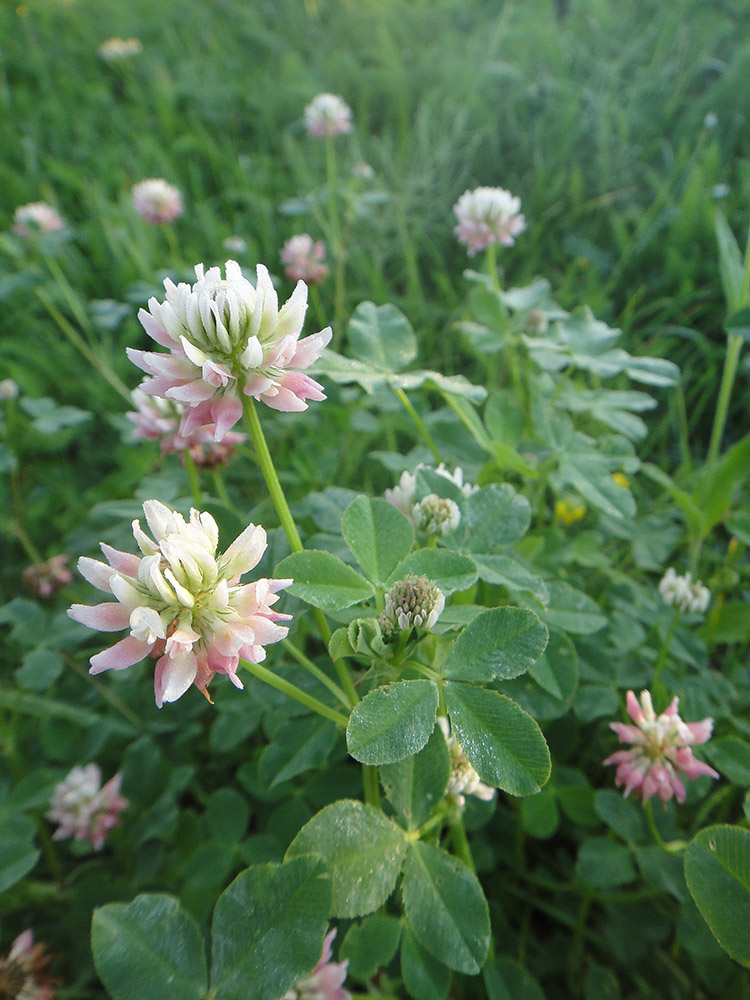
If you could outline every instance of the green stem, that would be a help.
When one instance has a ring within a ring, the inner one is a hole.
[[[233,511],[235,510],[234,506],[228,494],[219,468],[215,468],[212,473],[213,482],[217,495],[227,508]]]
[[[338,215],[337,196],[337,181],[336,158],[334,145],[334,141],[332,137],[325,137],[326,161],[326,176],[329,193],[330,221],[331,227],[335,235],[337,243],[340,243],[341,231],[340,223]]]
[[[380,795],[378,774],[378,770],[376,766],[366,765],[362,765],[362,774],[365,802],[374,808],[380,809]]]
[[[315,677],[328,688],[328,689],[348,710],[351,707],[350,702],[342,689],[321,669],[288,639],[283,639],[282,644],[287,651],[297,662],[301,666]]]
[[[80,327],[88,333],[92,333],[92,325],[90,320],[78,297],[65,276],[56,260],[51,257],[45,257],[45,261],[49,269],[56,281],[71,311],[75,317]]]
[[[255,450],[257,459],[282,526],[287,536],[292,552],[299,552],[303,550],[303,546],[277,475],[262,429],[252,397],[242,394],[242,402],[246,425],[250,434]]]
[[[655,667],[651,685],[652,693],[657,699],[666,698],[666,690],[660,679],[662,670],[665,664],[671,642],[674,636],[681,617],[681,612],[676,608],[661,646]]]
[[[497,293],[501,293],[501,287],[497,267],[496,247],[494,243],[490,243],[487,247],[485,260],[486,268],[494,289]]]
[[[178,269],[183,266],[181,253],[171,224],[163,224],[161,227],[165,235],[172,260],[172,264],[174,268]]]
[[[189,448],[185,448],[184,453],[184,462],[193,498],[196,504],[200,508],[203,504],[203,498],[197,469]]]
[[[658,830],[653,813],[653,802],[650,798],[645,804],[644,810],[649,828],[657,845],[667,853],[671,853],[670,849]]]
[[[333,722],[338,726],[345,729],[348,722],[348,717],[325,704],[261,665],[240,659],[240,664],[258,679],[302,704],[311,710]]]
[[[462,816],[450,825],[451,839],[456,854],[475,875],[476,871]]]
[[[109,367],[92,350],[86,342],[55,306],[47,294],[43,289],[35,289],[35,294],[43,304],[60,329],[71,342],[113,388],[132,406],[132,397],[129,389]]]
[[[402,388],[397,387],[391,383],[393,390],[412,419],[422,437],[438,463],[442,461],[441,455],[424,422]]]
[[[725,361],[709,446],[706,464],[708,469],[712,467],[718,456],[726,421],[732,389],[738,365],[743,342],[741,334],[729,334],[728,337]]]

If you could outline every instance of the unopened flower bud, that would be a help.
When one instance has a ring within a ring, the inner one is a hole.
[[[409,576],[393,584],[385,598],[385,614],[403,630],[409,630],[413,627],[422,627],[429,629],[435,624],[445,605],[445,597],[436,584],[425,576]]]
[[[439,497],[435,494],[430,494],[417,503],[413,511],[414,520],[418,528],[428,535],[446,535],[457,528],[461,517],[459,507],[453,500]]]

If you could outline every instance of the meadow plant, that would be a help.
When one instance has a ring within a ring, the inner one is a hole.
[[[97,851],[102,848],[110,830],[120,823],[120,814],[130,803],[120,795],[121,775],[117,774],[102,786],[100,768],[93,763],[84,767],[76,766],[54,790],[46,818],[59,825],[52,838],[58,840],[72,837],[80,841],[89,841]]]
[[[54,207],[45,202],[35,202],[17,207],[14,213],[13,231],[18,235],[26,239],[31,238],[41,233],[48,233],[63,230],[66,225],[65,221]]]
[[[56,997],[55,982],[48,969],[52,957],[48,952],[44,943],[34,941],[33,931],[26,929],[12,942],[8,955],[0,958],[0,989],[3,995],[20,1000],[52,1000]]]
[[[160,225],[174,221],[182,215],[184,210],[181,192],[175,185],[171,184],[162,178],[147,178],[134,185],[131,193],[133,209],[145,220],[155,225]]]
[[[304,121],[307,132],[311,137],[328,139],[338,135],[347,134],[352,131],[352,111],[348,104],[340,96],[329,93],[320,93],[314,97],[304,110]]]
[[[509,247],[515,245],[515,239],[526,227],[525,217],[521,212],[521,199],[502,188],[479,187],[464,192],[452,209],[458,222],[454,230],[459,241],[467,247],[467,252],[471,256],[493,244]]]
[[[325,262],[325,247],[321,241],[315,241],[306,233],[290,237],[285,243],[280,254],[286,276],[291,280],[296,281],[302,280],[308,285],[314,285],[325,279],[329,273],[329,269]]]
[[[138,39],[133,37],[125,39],[116,36],[108,39],[101,43],[98,48],[98,55],[106,62],[117,62],[129,59],[142,52],[142,47],[141,43]]]

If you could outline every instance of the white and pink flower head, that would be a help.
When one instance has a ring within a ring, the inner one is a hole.
[[[652,703],[650,691],[641,692],[640,703],[632,691],[627,692],[626,711],[636,725],[611,722],[610,727],[618,736],[621,743],[631,744],[630,748],[617,751],[604,761],[605,765],[617,764],[616,785],[625,785],[625,798],[632,792],[641,795],[644,803],[655,795],[665,803],[673,797],[681,804],[685,799],[687,793],[681,777],[692,780],[703,775],[718,779],[719,773],[693,756],[692,746],[706,743],[712,734],[713,721],[710,717],[694,723],[685,723],[678,714],[679,699],[675,697],[665,711],[657,716]]]
[[[281,1000],[352,1000],[351,994],[342,987],[347,974],[348,960],[338,963],[331,962],[332,952],[331,945],[337,931],[333,929],[325,936],[321,957],[310,975],[297,982],[284,996]]]
[[[136,212],[147,221],[155,225],[169,223],[180,217],[183,212],[183,204],[180,189],[161,178],[148,178],[134,185],[132,189],[132,205]]]
[[[45,943],[34,941],[33,932],[28,928],[14,940],[7,956],[0,956],[0,997],[12,997],[16,1000],[54,1000],[56,994],[54,989],[55,979],[49,974],[48,967],[52,957],[48,952]]]
[[[314,241],[309,234],[305,233],[292,236],[285,242],[280,254],[281,260],[285,267],[285,275],[291,280],[297,281],[301,280],[310,285],[317,284],[328,276],[329,269],[325,262],[325,247],[321,241]]]
[[[244,277],[238,262],[228,260],[224,278],[217,266],[205,272],[202,264],[195,266],[197,281],[192,285],[165,280],[166,301],[148,300],[149,311],[141,309],[138,317],[151,338],[170,351],[169,355],[127,348],[131,361],[154,378],[140,384],[144,391],[185,405],[179,432],[186,437],[196,427],[215,424],[215,440],[220,441],[242,416],[242,395],[255,398],[280,411],[299,411],[307,408],[307,399],[320,400],[326,398],[321,386],[302,371],[318,359],[333,334],[330,327],[299,341],[307,307],[307,286],[300,280],[290,298],[281,308],[267,268],[258,264],[256,286]]]
[[[92,763],[85,767],[75,766],[63,781],[56,786],[51,801],[47,818],[60,825],[52,837],[57,840],[73,837],[77,840],[87,840],[98,850],[103,846],[108,832],[120,823],[120,814],[130,803],[120,795],[121,775],[117,774],[102,787],[101,782],[101,772],[98,766]]]
[[[460,243],[465,244],[470,256],[484,249],[494,242],[505,246],[513,246],[516,238],[526,227],[525,216],[520,212],[521,200],[503,188],[479,187],[473,190],[467,190],[452,208],[459,224],[453,229]]]
[[[207,685],[216,673],[227,674],[236,688],[244,687],[237,673],[240,657],[257,664],[265,658],[265,645],[284,639],[289,629],[276,623],[291,617],[271,610],[280,590],[292,584],[292,580],[263,579],[241,585],[239,578],[258,564],[267,546],[266,533],[262,527],[250,524],[223,554],[217,553],[218,528],[211,514],[191,509],[189,521],[157,500],[148,500],[142,505],[152,539],[135,519],[132,530],[142,556],[121,552],[102,542],[101,548],[109,564],[83,556],[77,565],[82,575],[99,590],[114,596],[117,600],[95,606],[73,605],[67,614],[92,629],[111,633],[129,628],[129,635],[90,659],[90,673],[125,669],[149,655],[157,659],[154,684],[157,707],[176,700],[193,684],[207,697]]]
[[[36,202],[20,206],[15,210],[13,230],[15,234],[27,239],[43,234],[63,230],[67,224],[54,207],[45,202]]]
[[[320,93],[314,97],[304,110],[304,122],[309,136],[321,138],[331,138],[337,135],[350,133],[352,129],[352,109],[340,96],[329,93]]]

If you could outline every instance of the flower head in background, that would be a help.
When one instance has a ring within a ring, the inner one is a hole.
[[[223,240],[223,248],[232,253],[240,254],[246,252],[248,248],[246,240],[242,237],[238,235],[230,235]]]
[[[555,517],[564,524],[569,526],[583,519],[586,513],[587,508],[583,502],[569,498],[560,498],[555,503]]]
[[[304,122],[309,136],[326,138],[351,132],[352,128],[352,110],[349,106],[340,96],[328,93],[320,93],[304,108]]]
[[[297,982],[284,996],[281,1000],[352,1000],[351,994],[342,987],[347,974],[348,960],[338,963],[331,962],[332,952],[331,944],[336,934],[335,928],[327,934],[324,940],[321,957],[310,975]]]
[[[280,253],[281,260],[285,267],[285,273],[288,278],[295,281],[301,280],[310,285],[317,284],[328,276],[329,269],[325,262],[325,247],[321,241],[314,242],[311,236],[306,233],[293,236],[286,241]]]
[[[154,225],[172,222],[181,216],[183,212],[183,204],[180,189],[161,178],[148,178],[134,185],[131,192],[133,209],[143,218]]]
[[[450,776],[446,790],[446,794],[454,798],[461,808],[465,803],[465,795],[473,795],[484,801],[489,801],[494,798],[496,789],[483,782],[464,754],[461,744],[452,733],[448,719],[440,715],[437,720],[448,747],[450,760]]]
[[[402,472],[397,486],[392,489],[385,489],[384,498],[408,517],[416,527],[419,527],[417,509],[419,505],[416,500],[417,479],[416,474],[420,469],[428,469],[455,484],[460,490],[464,497],[469,497],[480,488],[475,485],[464,483],[463,470],[459,466],[451,473],[442,462],[434,469],[419,462],[413,473],[406,471]]]
[[[261,579],[253,583],[241,584],[240,577],[257,565],[267,546],[264,528],[250,524],[223,554],[217,553],[218,528],[211,514],[192,509],[189,521],[157,500],[147,500],[142,506],[153,538],[144,532],[138,520],[133,521],[133,533],[142,557],[121,552],[101,543],[109,565],[83,556],[78,563],[80,573],[99,590],[114,595],[116,601],[95,606],[75,605],[67,613],[78,622],[100,631],[113,632],[129,628],[129,635],[90,659],[92,675],[108,669],[122,670],[150,655],[157,658],[154,681],[156,705],[175,701],[193,684],[207,696],[206,687],[217,672],[227,674],[236,688],[244,687],[237,674],[240,657],[257,664],[265,658],[265,645],[284,639],[289,629],[276,623],[291,617],[271,610],[279,591],[293,582],[289,580]]]
[[[17,383],[11,378],[0,380],[0,401],[8,401],[17,398],[20,393],[20,389]]]
[[[19,1000],[54,1000],[55,995],[54,986],[55,981],[47,970],[52,957],[47,952],[45,943],[34,943],[32,930],[25,930],[13,942],[7,957],[0,956],[0,997]]]
[[[467,190],[454,206],[453,211],[458,221],[454,231],[459,241],[466,245],[470,257],[493,243],[498,243],[504,246],[513,246],[516,238],[526,227],[524,215],[520,212],[521,204],[520,198],[501,188],[479,187],[473,190]]]
[[[27,239],[38,235],[63,230],[67,224],[54,207],[45,202],[34,202],[15,208],[13,231],[18,235]]]
[[[63,781],[56,786],[51,801],[47,818],[59,825],[52,838],[58,840],[73,837],[77,840],[88,840],[97,850],[102,847],[109,831],[119,824],[119,815],[130,803],[120,795],[121,775],[117,774],[102,787],[101,782],[101,772],[98,766],[92,763],[85,767],[75,766]]]
[[[699,580],[693,581],[690,572],[680,576],[670,566],[659,584],[659,591],[665,603],[683,612],[687,612],[691,614],[705,612],[710,601],[710,591]]]
[[[318,359],[332,335],[330,327],[299,341],[307,306],[307,286],[300,280],[289,300],[279,309],[277,295],[266,267],[258,265],[255,287],[243,275],[237,261],[226,262],[226,278],[217,266],[205,272],[202,264],[196,265],[196,284],[165,282],[166,300],[160,304],[155,297],[149,300],[149,311],[141,309],[138,316],[147,333],[159,344],[170,349],[166,355],[127,348],[128,357],[140,368],[155,377],[140,384],[143,391],[186,405],[179,432],[187,436],[195,427],[215,424],[215,440],[219,441],[242,416],[241,394],[259,399],[277,411],[299,411],[307,408],[307,399],[324,400],[322,386],[301,371]]]
[[[142,51],[142,46],[139,40],[135,38],[123,39],[119,37],[113,37],[101,43],[97,50],[99,55],[105,62],[115,62],[127,59],[138,54]]]
[[[417,528],[429,536],[434,535],[440,535],[444,536],[455,530],[459,525],[461,518],[460,510],[456,502],[448,498],[442,498],[434,494],[429,494],[415,505],[412,512],[412,518]]]
[[[57,555],[42,563],[30,566],[23,570],[22,577],[25,584],[32,592],[43,598],[49,597],[63,587],[72,582],[72,574],[67,565],[70,557],[65,553]]]
[[[162,454],[178,453],[183,456],[186,449],[197,466],[213,468],[226,464],[232,456],[237,445],[247,440],[244,434],[228,431],[218,443],[215,439],[215,426],[211,424],[198,427],[185,436],[180,434],[179,427],[185,406],[164,398],[153,396],[137,387],[131,394],[136,410],[125,413],[134,425],[133,438],[159,441]]]
[[[675,697],[665,711],[657,716],[653,707],[650,691],[641,692],[640,703],[632,691],[628,691],[626,706],[628,714],[636,725],[613,722],[609,726],[618,736],[621,743],[631,744],[630,748],[617,751],[604,760],[605,765],[617,764],[616,784],[625,786],[625,798],[632,791],[641,795],[644,803],[655,795],[665,803],[674,796],[679,804],[685,800],[686,790],[680,775],[691,780],[703,775],[718,779],[719,775],[713,768],[693,757],[692,746],[706,743],[712,734],[713,719],[707,718],[695,723],[685,723],[678,714],[679,699]]]
[[[445,606],[445,597],[435,583],[425,576],[410,575],[393,584],[385,596],[385,608],[382,616],[385,622],[389,621],[397,624],[402,631],[410,631],[414,626],[429,629],[436,623]]]

